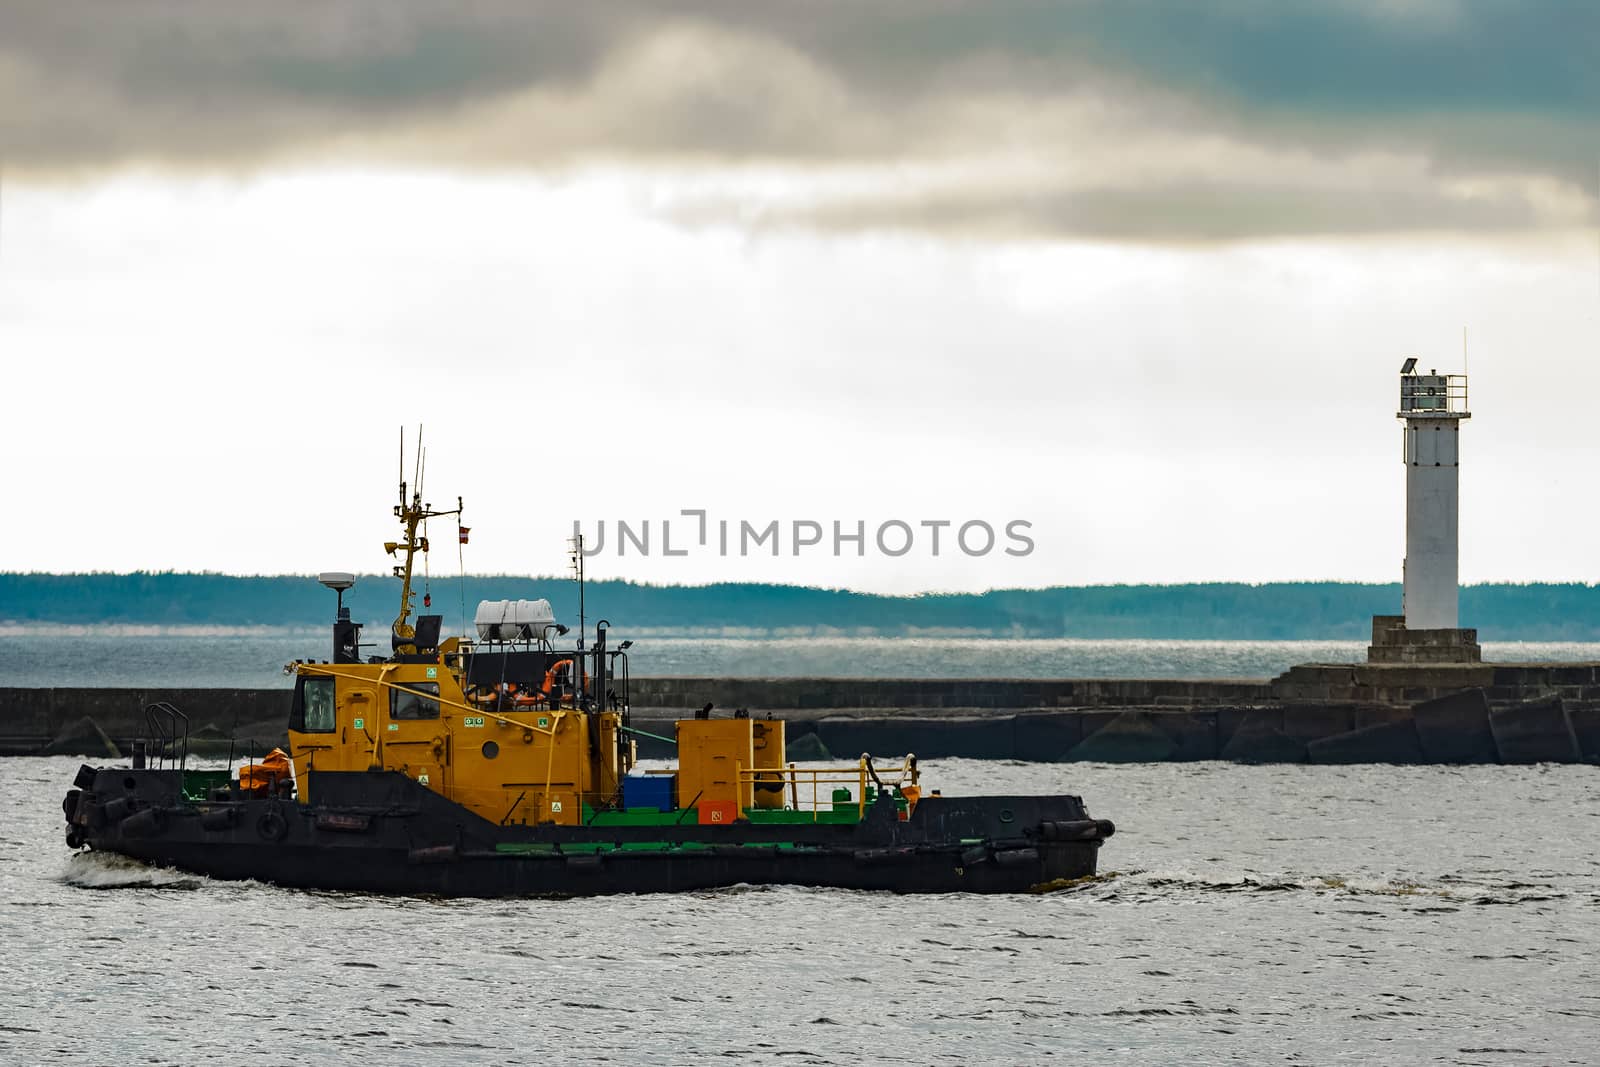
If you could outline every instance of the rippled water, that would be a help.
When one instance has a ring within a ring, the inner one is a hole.
[[[637,640],[629,655],[635,676],[790,677],[794,676],[971,678],[998,677],[1269,678],[1298,663],[1364,661],[1367,645],[1358,642],[917,638],[781,638],[773,639],[648,637]],[[0,626],[0,686],[288,687],[281,665],[297,658],[329,656],[330,637],[324,630],[124,628],[107,634],[78,627]],[[1600,645],[1585,643],[1488,643],[1484,655],[1491,660],[1600,660]],[[617,640],[628,635],[618,627]]]
[[[1116,766],[926,761],[927,783],[954,792],[1077,792],[1120,829],[1103,851],[1101,881],[1039,897],[914,897],[780,888],[562,902],[398,900],[221,883],[65,852],[58,803],[77,761],[62,758],[5,760],[0,785],[0,1063],[706,1063],[1156,1063],[1593,1063],[1600,1020],[1600,768],[1240,766],[1213,763]]]

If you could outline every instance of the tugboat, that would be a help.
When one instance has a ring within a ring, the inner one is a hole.
[[[484,601],[475,615],[476,640],[441,636],[442,615],[413,615],[412,561],[428,548],[424,521],[455,516],[462,540],[461,509],[434,511],[418,488],[408,500],[403,470],[397,507],[403,538],[386,544],[403,587],[387,655],[363,657],[360,630],[341,601],[354,576],[333,572],[320,577],[338,596],[331,661],[294,661],[288,752],[232,772],[188,768],[187,718],[168,703],[146,709],[151,738],[134,749],[130,767],[81,767],[64,801],[67,844],[222,879],[252,879],[293,888],[470,897],[562,896],[703,890],[740,884],[780,884],[918,893],[1043,891],[1094,875],[1100,843],[1114,832],[1111,822],[1091,818],[1077,796],[948,797],[923,791],[914,755],[883,766],[865,753],[851,766],[817,768],[786,762],[784,722],[704,711],[675,725],[676,767],[637,768],[625,640],[613,648],[603,619],[585,649],[582,624],[571,649],[551,643],[568,633],[545,601]]]

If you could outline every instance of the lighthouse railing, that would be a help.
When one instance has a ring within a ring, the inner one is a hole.
[[[1468,393],[1467,376],[1463,374],[1428,374],[1401,375],[1400,414],[1463,413],[1468,412]]]

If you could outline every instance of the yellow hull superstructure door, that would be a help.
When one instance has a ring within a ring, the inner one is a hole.
[[[378,740],[382,753],[381,763],[386,768],[399,771],[441,794],[447,793],[451,742],[449,731],[441,714],[439,668],[429,666],[419,671],[388,680],[377,701],[383,725]],[[423,676],[412,678],[413,673]]]

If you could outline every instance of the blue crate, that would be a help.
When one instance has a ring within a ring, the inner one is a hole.
[[[623,805],[625,809],[654,808],[660,811],[671,811],[675,809],[675,791],[676,775],[650,775],[628,776],[623,779],[622,786]]]

